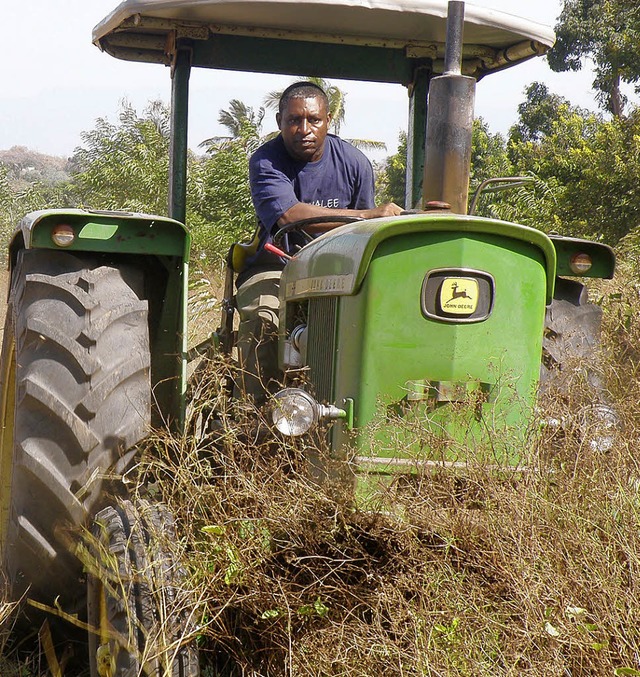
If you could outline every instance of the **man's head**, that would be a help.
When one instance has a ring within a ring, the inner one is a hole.
[[[296,160],[308,162],[319,160],[322,156],[326,137],[331,117],[328,111],[328,100],[324,91],[318,86],[310,82],[296,82],[284,90],[279,102],[279,110],[276,116],[276,120],[287,152]]]

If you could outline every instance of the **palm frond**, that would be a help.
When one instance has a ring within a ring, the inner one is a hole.
[[[348,143],[361,150],[388,150],[385,142],[367,139],[353,139],[345,139]]]

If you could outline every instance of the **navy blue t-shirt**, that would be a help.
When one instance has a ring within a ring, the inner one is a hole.
[[[371,164],[364,154],[353,146],[334,135],[326,136],[322,158],[315,162],[303,162],[293,159],[288,153],[280,135],[264,144],[251,156],[249,167],[249,172],[252,200],[261,226],[260,245],[270,240],[272,235],[277,229],[277,220],[289,209],[299,202],[337,209],[369,209],[374,207],[374,179]],[[297,244],[303,244],[304,240],[292,234],[285,246],[293,254]]]

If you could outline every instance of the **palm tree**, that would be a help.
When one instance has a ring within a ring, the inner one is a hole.
[[[200,143],[198,147],[204,147],[209,152],[214,152],[236,142],[240,141],[248,153],[254,151],[261,139],[261,132],[265,109],[261,107],[257,112],[251,107],[236,98],[229,102],[229,108],[220,110],[218,120],[229,132],[230,136],[217,136],[206,139]]]
[[[243,102],[237,99],[234,99],[229,102],[229,110],[221,110],[218,117],[218,122],[228,129],[233,138],[240,138],[245,134],[247,130],[254,131],[259,131],[263,120],[265,111],[261,107],[256,114],[252,107],[248,106]]]

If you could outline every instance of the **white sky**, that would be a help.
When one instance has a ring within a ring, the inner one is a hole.
[[[120,100],[127,98],[140,113],[149,100],[158,98],[168,102],[170,97],[169,69],[156,65],[123,62],[100,52],[91,42],[91,29],[118,4],[116,0],[13,0],[3,5],[3,38],[0,42],[0,149],[21,145],[52,155],[70,155],[81,142],[80,133],[93,128],[96,118],[104,117],[116,122]],[[549,69],[544,59],[539,58],[483,79],[477,87],[476,114],[483,117],[493,131],[505,132],[515,122],[525,87],[534,80],[545,81],[551,90],[568,98],[575,104],[595,109],[589,72],[556,74]],[[201,140],[224,132],[217,122],[218,113],[233,97],[259,108],[266,92],[285,86],[292,80],[287,77],[193,69],[191,78],[190,145],[194,149]],[[395,150],[399,131],[407,126],[406,90],[401,86],[334,81],[347,92],[347,118],[341,136],[385,140],[389,153]],[[560,12],[561,0],[475,0],[474,4],[510,12],[553,27]],[[267,111],[265,132],[275,128],[272,111]]]

